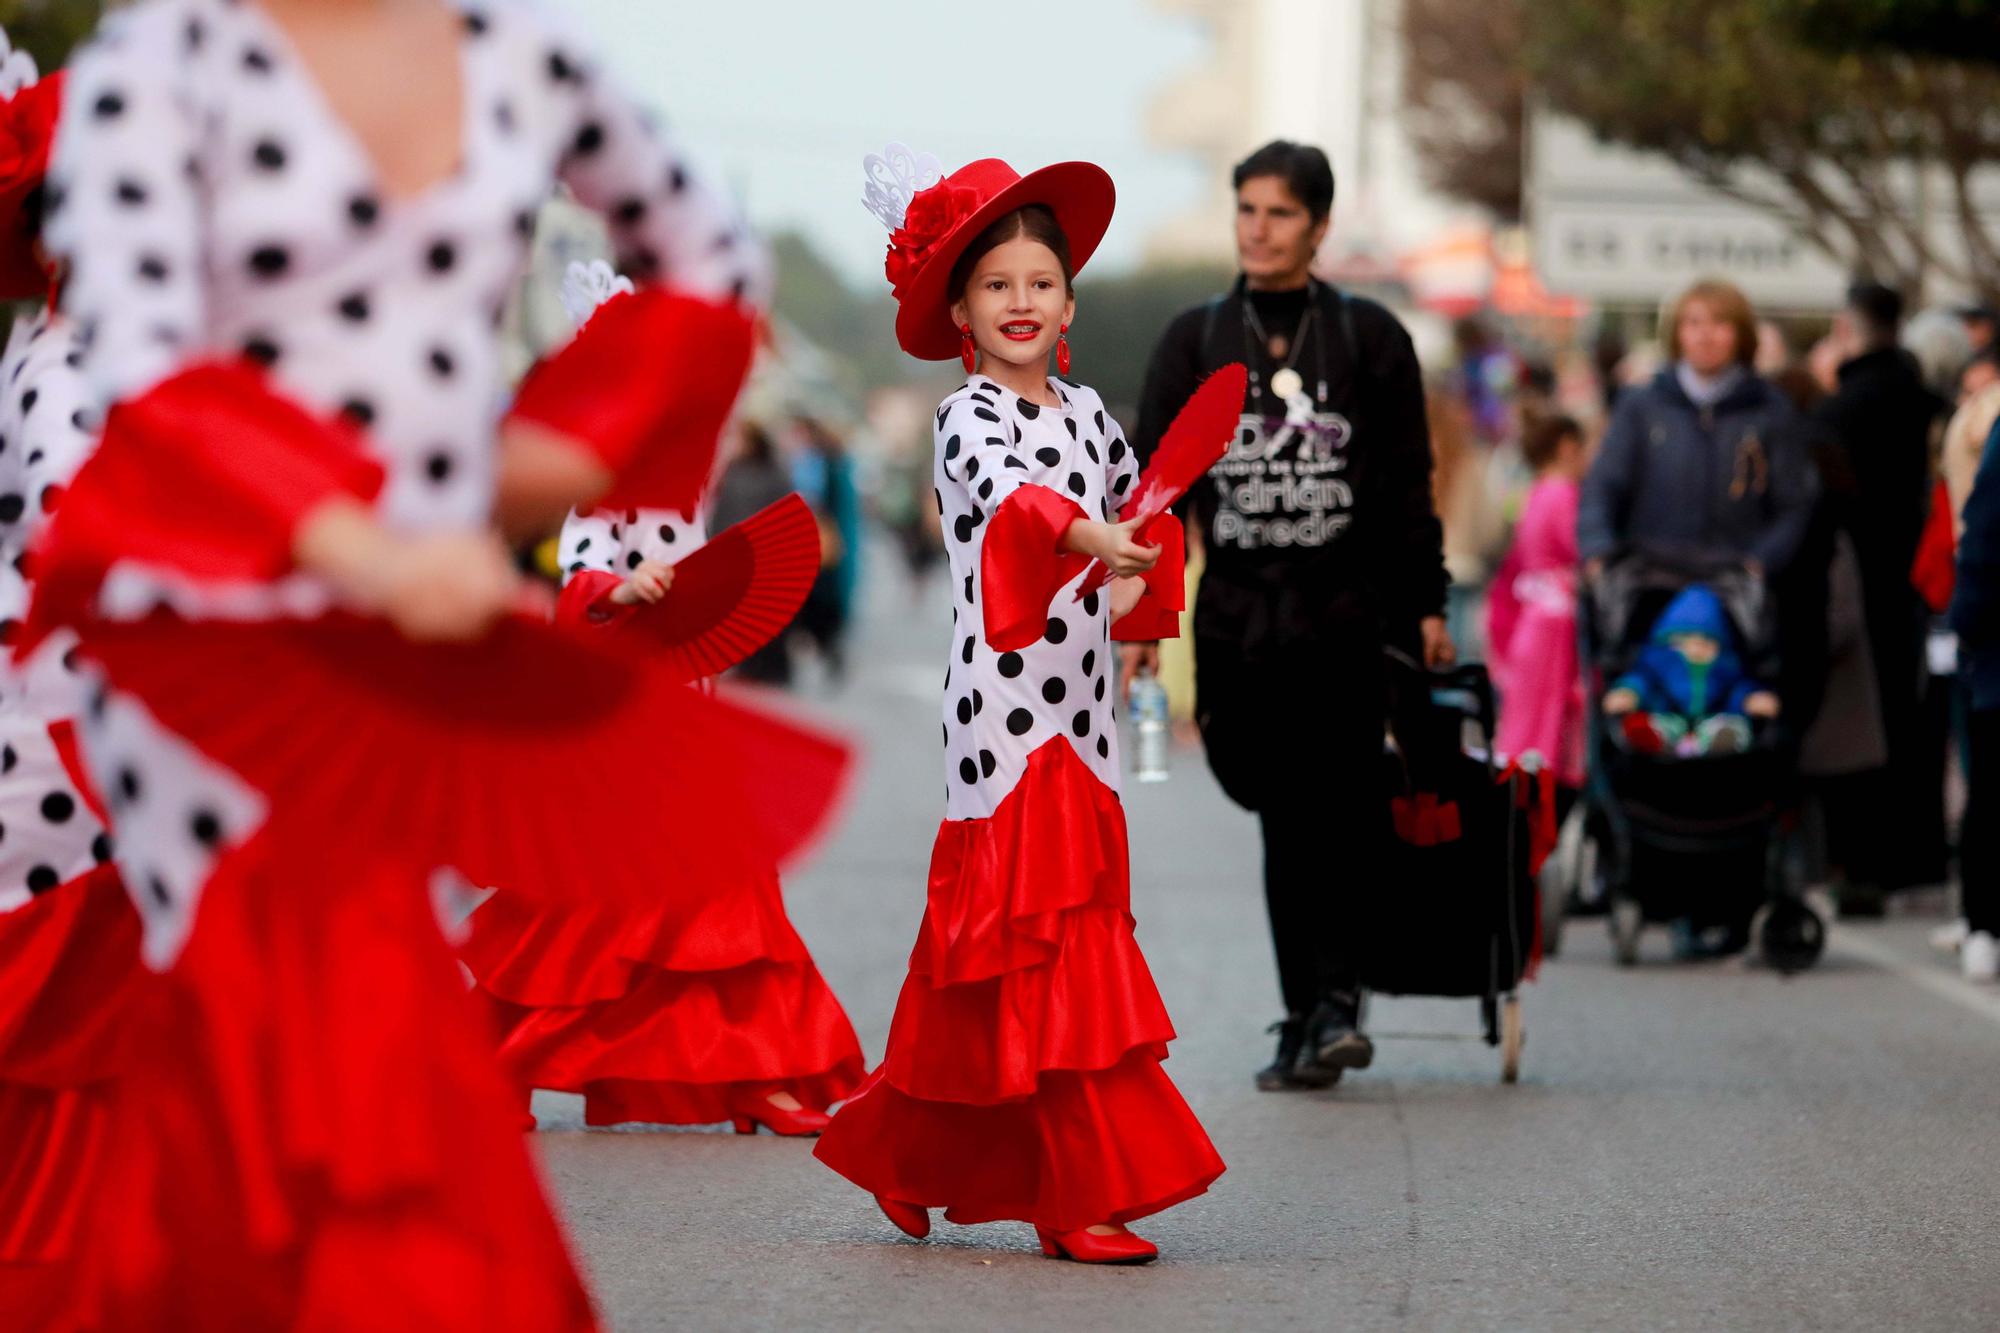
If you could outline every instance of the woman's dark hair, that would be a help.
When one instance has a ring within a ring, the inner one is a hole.
[[[1335,198],[1335,178],[1331,162],[1320,148],[1284,140],[1275,140],[1254,151],[1233,169],[1233,188],[1240,190],[1250,179],[1271,176],[1283,180],[1290,192],[1307,210],[1313,222],[1317,223],[1329,217]]]
[[[1074,271],[1069,243],[1052,209],[1042,204],[1029,204],[1001,216],[976,237],[955,262],[948,276],[947,295],[952,302],[962,299],[979,260],[1001,245],[1021,237],[1043,244],[1054,253],[1063,274],[1066,290],[1073,290]]]
[[[1540,472],[1555,460],[1564,441],[1572,438],[1581,443],[1584,437],[1580,424],[1573,417],[1558,414],[1539,418],[1529,424],[1523,435],[1521,448],[1524,459],[1534,471]]]

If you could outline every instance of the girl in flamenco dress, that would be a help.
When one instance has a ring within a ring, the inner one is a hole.
[[[142,982],[136,917],[113,868],[106,822],[78,771],[72,724],[87,689],[66,641],[52,640],[25,663],[0,662],[0,1307],[21,1327],[65,1329],[91,1189],[103,1159],[113,1091],[121,1066],[125,1015]],[[46,309],[15,321],[0,369],[0,643],[15,640],[28,606],[27,553],[70,477],[92,449],[74,330]],[[38,83],[33,59],[0,37],[0,134],[7,149],[0,182],[0,297],[23,301],[51,289],[29,199],[40,190],[60,106],[61,75]]]
[[[595,1317],[534,1175],[514,1108],[431,901],[434,868],[451,863],[476,882],[565,881],[566,862],[519,828],[492,829],[463,787],[497,800],[531,784],[525,765],[463,764],[454,783],[412,784],[426,757],[397,738],[422,733],[444,755],[461,699],[490,701],[527,663],[571,660],[515,611],[522,588],[494,524],[527,533],[648,476],[692,381],[631,356],[582,403],[563,404],[560,358],[503,422],[499,313],[521,270],[537,206],[559,183],[606,216],[627,272],[679,288],[625,297],[623,335],[657,317],[648,348],[697,326],[707,346],[750,347],[752,303],[768,285],[763,252],[667,135],[614,88],[586,49],[526,4],[399,0],[148,0],[114,14],[71,69],[50,183],[48,240],[69,267],[61,303],[88,348],[81,365],[111,415],[42,546],[29,632],[71,624],[108,679],[85,712],[84,755],[119,829],[118,863],[142,917],[144,959],[159,971],[135,1068],[123,1082],[105,1200],[92,1222],[92,1317],[115,1328],[589,1329]],[[421,676],[407,732],[370,722],[368,755],[326,775],[285,756],[289,736],[348,746],[361,707]],[[624,863],[658,843],[699,860],[702,837],[758,839],[728,820],[593,835]],[[672,685],[648,694],[641,682],[617,697],[723,737],[741,715]],[[325,691],[249,739],[213,713],[218,675],[222,709]],[[584,689],[532,743],[550,751],[589,729]],[[516,755],[487,701],[475,746]],[[241,644],[290,673],[257,672],[224,650]],[[692,812],[705,795],[685,772],[674,797]],[[415,851],[452,837],[450,861]]]
[[[551,907],[498,892],[475,912],[461,953],[500,1031],[503,1072],[521,1089],[546,1088],[584,1095],[586,1124],[732,1122],[739,1133],[817,1134],[827,1123],[826,1109],[859,1084],[864,1062],[851,1024],[786,915],[775,867],[714,888],[692,922],[615,906]],[[658,603],[672,584],[674,565],[704,545],[703,519],[661,509],[572,512],[559,536],[566,582],[557,617],[567,623],[611,627],[642,604]],[[607,268],[575,266],[564,285],[565,304],[580,323],[612,289]]]
[[[1132,451],[1093,390],[1046,375],[1051,350],[1066,375],[1073,275],[1094,251],[1112,216],[1113,184],[1097,166],[1068,162],[1020,176],[998,159],[977,160],[937,183],[937,164],[898,146],[870,162],[869,206],[893,230],[887,268],[898,304],[898,342],[920,360],[962,359],[969,377],[936,411],[935,477],[953,576],[955,626],[943,707],[946,808],[931,860],[926,909],[881,1066],[835,1115],[815,1155],[874,1196],[895,1226],[922,1239],[938,1206],[950,1222],[1029,1221],[1049,1258],[1143,1264],[1158,1250],[1124,1225],[1205,1191],[1224,1165],[1161,1065],[1174,1030],[1134,939],[1112,694],[1112,638],[1172,635],[1177,545],[1118,517],[1139,473]],[[1101,593],[1074,595],[1093,557],[1118,577]]]

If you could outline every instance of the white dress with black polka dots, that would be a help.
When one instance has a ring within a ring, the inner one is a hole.
[[[112,854],[108,833],[86,806],[59,755],[49,727],[78,713],[88,685],[69,650],[74,640],[58,634],[23,664],[0,658],[0,912],[14,909],[94,868]],[[0,361],[0,643],[13,643],[27,608],[26,554],[66,484],[94,445],[77,347],[68,325],[45,311],[17,322]]]
[[[1098,779],[1115,792],[1120,780],[1113,693],[1116,679],[1106,594],[1073,597],[1080,575],[1053,598],[1043,639],[1019,652],[996,652],[985,642],[980,563],[989,518],[1020,485],[1038,484],[1078,504],[1085,515],[1108,520],[1119,512],[1138,475],[1136,459],[1094,390],[1050,380],[1061,407],[1040,407],[977,375],[942,403],[936,415],[935,483],[956,594],[954,649],[946,680],[943,715],[947,778],[946,819],[989,817],[1021,778],[1030,756],[1054,737],[1070,745]]]
[[[525,260],[536,209],[559,184],[607,218],[621,265],[633,276],[704,295],[762,300],[771,282],[767,258],[729,202],[694,169],[667,133],[612,87],[591,55],[538,8],[511,0],[462,0],[463,152],[458,172],[407,198],[387,196],[359,140],[336,115],[278,25],[246,0],[151,0],[112,15],[70,71],[49,187],[48,244],[71,265],[62,303],[87,347],[83,365],[100,406],[133,396],[201,359],[242,354],[268,367],[277,387],[310,408],[347,417],[388,474],[377,509],[388,522],[410,531],[474,527],[487,521],[494,492],[496,424],[508,398],[496,328]],[[119,860],[148,924],[148,957],[160,964],[176,950],[217,849],[240,842],[260,815],[254,795],[170,737],[132,702],[114,697],[97,711],[86,752],[121,830]],[[207,600],[185,589],[134,594],[132,571],[113,571],[103,609],[134,613],[163,598],[192,613],[267,615],[312,610],[326,600],[305,578]]]
[[[705,519],[698,515],[691,518],[669,510],[635,509],[572,513],[563,526],[558,544],[566,584],[579,573],[594,571],[624,578],[646,560],[673,566],[706,543]]]

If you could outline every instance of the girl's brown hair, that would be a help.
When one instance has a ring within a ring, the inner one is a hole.
[[[1584,437],[1580,424],[1572,417],[1558,414],[1538,418],[1529,423],[1523,434],[1521,447],[1524,460],[1538,474],[1555,460],[1565,439],[1574,439],[1581,443]]]
[[[1757,323],[1754,308],[1743,292],[1733,284],[1719,279],[1709,279],[1698,282],[1685,291],[1667,311],[1661,331],[1661,341],[1667,347],[1670,360],[1678,363],[1682,358],[1679,330],[1688,309],[1695,302],[1705,306],[1715,318],[1732,325],[1736,341],[1735,360],[1746,368],[1754,364],[1758,341]]]
[[[1029,204],[1008,213],[995,220],[970,244],[953,265],[948,278],[947,292],[950,301],[962,300],[979,261],[999,246],[1020,237],[1041,243],[1054,253],[1064,277],[1066,291],[1073,291],[1073,266],[1069,242],[1053,211],[1045,205]]]

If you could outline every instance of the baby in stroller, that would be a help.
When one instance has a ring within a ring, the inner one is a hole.
[[[1630,669],[1614,681],[1602,700],[1603,713],[1618,722],[1613,735],[1627,750],[1644,755],[1699,756],[1747,751],[1753,739],[1752,719],[1770,720],[1781,711],[1778,696],[1752,677],[1744,666],[1727,610],[1714,590],[1703,583],[1681,589],[1660,615]]]

